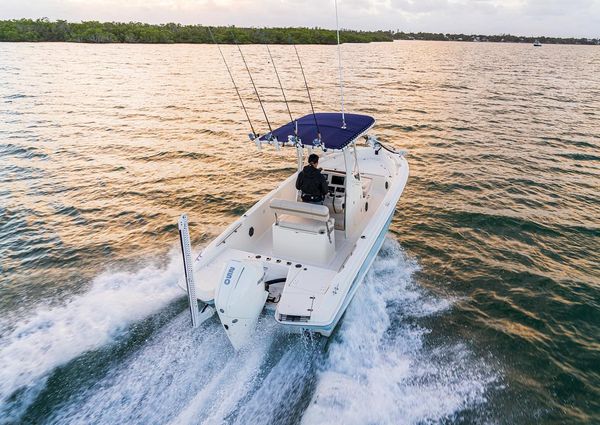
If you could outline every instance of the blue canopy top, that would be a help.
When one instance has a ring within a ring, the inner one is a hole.
[[[321,134],[321,141],[324,147],[328,149],[343,149],[351,143],[358,137],[372,127],[375,121],[372,117],[366,115],[352,114],[345,113],[346,128],[342,128],[342,117],[341,113],[318,113],[307,115],[274,130],[272,134],[280,142],[287,142],[289,135],[294,135],[295,126],[297,121],[298,131],[298,136],[304,145],[312,145],[317,136],[317,124]],[[262,136],[259,140],[267,140],[267,136]]]

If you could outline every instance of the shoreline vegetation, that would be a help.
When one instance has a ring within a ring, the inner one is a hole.
[[[207,26],[197,25],[184,25],[172,23],[155,25],[136,22],[127,23],[88,21],[75,23],[62,20],[51,21],[46,18],[34,19],[0,20],[0,42],[65,42],[88,43],[134,43],[163,44],[180,43],[209,44],[213,43]],[[542,44],[567,44],[600,45],[600,39],[583,38],[535,37],[514,36],[509,34],[493,35],[429,33],[425,32],[411,33],[400,31],[359,31],[342,29],[340,33],[340,42],[348,43],[390,42],[396,40],[418,40],[441,41],[532,43],[538,39]],[[246,28],[230,26],[226,27],[210,27],[217,42],[223,44],[336,44],[336,31],[327,29],[294,27],[280,28]]]

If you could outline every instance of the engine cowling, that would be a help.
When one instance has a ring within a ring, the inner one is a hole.
[[[265,272],[261,262],[249,260],[243,261],[231,260],[225,267],[219,284],[216,291],[215,304],[220,320],[224,327],[230,341],[236,350],[243,346],[249,339],[255,327],[257,321],[264,307],[269,292],[265,290],[264,281]]]

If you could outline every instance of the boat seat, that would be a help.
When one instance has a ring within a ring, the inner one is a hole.
[[[284,228],[314,233],[325,234],[329,236],[334,228],[334,219],[329,216],[329,208],[323,205],[314,204],[284,200],[285,199],[273,199],[270,204],[271,209],[274,211],[276,219],[275,225]]]
[[[328,264],[335,252],[334,218],[329,216],[329,209],[325,206],[278,199],[272,199],[270,207],[275,214],[275,222],[273,226],[273,251],[276,256],[297,261],[315,264]]]
[[[270,208],[274,211],[276,218],[282,214],[291,215],[295,216],[323,222],[327,222],[329,219],[329,210],[326,206],[322,205],[299,202],[282,199],[273,199],[270,204]]]
[[[295,216],[290,214],[284,214],[279,216],[278,214],[277,225],[284,228],[299,230],[307,232],[324,234],[328,232],[327,227],[333,228],[333,218],[330,218],[327,222]]]

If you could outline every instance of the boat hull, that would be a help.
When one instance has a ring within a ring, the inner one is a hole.
[[[359,270],[359,272],[353,281],[349,292],[343,303],[342,307],[331,324],[324,326],[306,326],[301,329],[304,331],[315,332],[327,337],[330,336],[337,326],[348,306],[354,297],[358,289],[361,285],[374,260],[381,249],[395,212],[394,209],[386,222],[386,223],[379,234],[375,243],[365,259]]]

